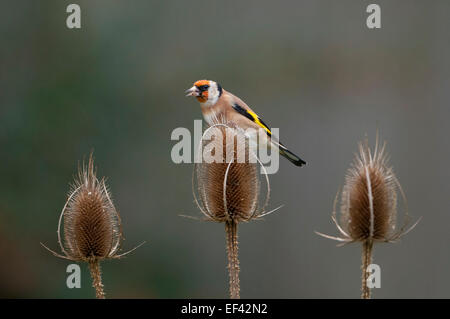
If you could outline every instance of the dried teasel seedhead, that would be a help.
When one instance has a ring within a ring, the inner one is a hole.
[[[60,216],[58,226],[58,241],[63,255],[56,253],[45,246],[43,246],[49,250],[56,256],[74,261],[85,261],[100,260],[108,258],[118,258],[130,253],[118,254],[122,240],[121,220],[119,214],[115,208],[104,179],[98,180],[94,167],[94,160],[91,154],[87,165],[83,164],[79,171]],[[64,242],[61,238],[61,225],[63,230],[63,234]]]
[[[104,180],[99,181],[95,174],[93,160],[90,156],[88,166],[80,169],[78,178],[73,187],[74,189],[67,204],[64,214],[64,246],[69,256],[74,259],[83,260],[94,258],[102,259],[112,257],[116,254],[122,238],[120,218],[113,204]]]
[[[255,144],[251,144],[246,135],[234,124],[230,122],[218,123],[208,128],[203,135],[199,151],[196,157],[196,165],[194,169],[193,183],[193,189],[194,197],[198,206],[205,216],[207,220],[225,223],[226,246],[228,261],[230,298],[235,299],[240,298],[240,284],[239,273],[240,269],[238,255],[238,223],[260,218],[274,211],[264,213],[264,209],[268,202],[270,190],[267,174],[264,167],[259,161],[255,154]],[[266,196],[261,196],[261,179],[264,175],[267,186]],[[199,158],[203,161],[198,163]],[[196,181],[198,187],[194,186]]]
[[[194,172],[193,184],[197,183],[197,187],[193,186],[194,196],[199,207],[208,220],[219,222],[227,222],[232,220],[235,222],[248,221],[254,218],[258,218],[268,214],[263,211],[267,204],[270,192],[267,174],[261,174],[259,170],[262,166],[254,153],[250,150],[248,139],[232,122],[215,124],[206,130],[201,142],[200,153],[206,149],[211,150],[214,159],[210,160],[203,158],[203,162],[197,163]],[[261,194],[263,175],[267,188],[265,196]]]
[[[344,186],[341,193],[341,211],[340,224],[336,217],[336,205],[339,193],[336,197],[332,217],[342,237],[335,237],[318,233],[319,235],[345,243],[358,241],[363,242],[392,242],[404,235],[417,225],[417,222],[408,229],[409,217],[406,209],[403,217],[403,226],[397,227],[397,220],[398,193],[406,208],[406,200],[405,196],[392,168],[389,164],[385,148],[386,142],[379,148],[378,136],[373,154],[368,145],[368,141],[359,144],[359,152],[347,173]]]
[[[95,173],[93,156],[91,152],[87,166],[83,163],[67,200],[60,215],[57,232],[59,244],[63,255],[56,253],[41,243],[44,247],[58,257],[78,262],[84,262],[88,263],[92,279],[92,285],[95,290],[97,299],[105,299],[104,287],[102,281],[100,262],[108,258],[119,258],[137,249],[140,245],[123,254],[118,254],[122,240],[121,221],[112,201],[104,179],[98,180]],[[63,231],[64,243],[61,239],[61,225],[63,225]]]

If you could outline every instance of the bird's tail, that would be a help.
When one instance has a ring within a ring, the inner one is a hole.
[[[279,151],[280,155],[281,155],[287,159],[295,165],[300,167],[306,164],[306,162],[290,151],[284,146],[281,144],[279,144]]]

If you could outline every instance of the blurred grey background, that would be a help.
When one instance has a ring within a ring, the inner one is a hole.
[[[126,250],[144,241],[148,242],[127,258],[103,263],[105,291],[110,298],[223,298],[228,297],[224,225],[186,220],[178,214],[201,216],[191,194],[192,164],[172,164],[170,132],[177,127],[193,128],[193,120],[201,118],[198,102],[184,97],[183,91],[202,78],[214,79],[247,102],[273,127],[279,127],[282,141],[309,163],[301,169],[281,158],[279,173],[271,176],[271,208],[284,204],[282,209],[264,220],[240,226],[241,296],[245,298],[358,298],[360,294],[360,244],[337,248],[333,242],[315,235],[314,230],[337,235],[330,218],[333,200],[360,141],[367,134],[373,144],[377,128],[388,145],[392,165],[406,193],[411,216],[424,218],[418,226],[397,244],[378,244],[374,250],[374,262],[382,266],[381,289],[374,290],[374,298],[449,298],[450,234],[449,140],[450,88],[449,1],[376,1],[382,8],[382,29],[370,30],[365,26],[367,1],[144,1],[1,1],[0,21],[0,297],[89,298],[95,296],[84,264],[81,289],[66,289],[66,261],[52,256],[39,245],[40,241],[57,250],[56,225],[79,162],[94,149],[99,176],[107,176],[115,203],[122,216]],[[82,6],[82,30],[70,30],[65,26],[67,5],[74,2]]]

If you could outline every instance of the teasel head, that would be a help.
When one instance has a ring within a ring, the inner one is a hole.
[[[337,218],[336,209],[339,193],[336,195],[332,217],[333,221],[341,235],[340,237],[331,236],[316,232],[320,236],[338,241],[342,245],[353,242],[361,242],[363,246],[363,286],[362,298],[370,298],[370,291],[367,287],[367,268],[370,264],[372,259],[372,247],[374,242],[394,242],[410,231],[417,225],[418,221],[408,228],[410,222],[405,195],[400,184],[395,175],[393,169],[388,162],[388,156],[386,152],[386,142],[380,147],[377,133],[374,152],[369,148],[367,137],[363,143],[359,143],[359,151],[355,156],[354,162],[348,170],[345,179],[345,183],[341,192],[340,215],[340,223]],[[401,225],[398,224],[398,215],[399,198],[405,210],[404,212]]]
[[[213,158],[196,164],[194,168],[193,188],[195,201],[207,220],[219,222],[246,222],[268,215],[264,210],[267,206],[270,195],[270,188],[268,176],[256,155],[252,150],[248,139],[240,129],[232,122],[226,122],[209,127],[205,132],[202,139],[200,151],[206,149],[211,150]],[[205,151],[204,156],[211,155]]]
[[[219,123],[208,128],[203,135],[197,158],[202,158],[202,162],[195,165],[193,179],[193,191],[195,200],[206,220],[225,223],[228,258],[228,265],[230,281],[230,298],[240,298],[239,271],[237,232],[237,225],[241,222],[248,222],[255,219],[260,219],[276,210],[265,212],[264,210],[268,203],[270,192],[268,176],[253,150],[247,137],[240,128],[230,121],[225,123]],[[205,149],[210,150],[214,160],[204,159]]]
[[[66,202],[60,215],[57,229],[58,241],[62,254],[57,253],[42,244],[48,250],[58,257],[77,262],[88,262],[93,280],[93,284],[98,298],[104,298],[103,285],[101,281],[101,275],[99,262],[105,259],[111,259],[123,257],[138,247],[119,255],[123,238],[120,217],[112,201],[110,193],[103,177],[100,181],[96,175],[93,156],[91,152],[87,165],[83,164],[79,169]]]

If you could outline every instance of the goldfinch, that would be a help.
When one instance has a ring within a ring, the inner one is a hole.
[[[223,89],[218,83],[210,80],[200,80],[195,82],[193,86],[185,92],[187,96],[195,96],[200,103],[202,113],[204,118],[208,125],[213,125],[219,122],[230,121],[236,124],[239,128],[244,129],[253,128],[257,130],[262,128],[267,136],[271,147],[278,149],[280,154],[297,166],[301,166],[307,163],[290,151],[272,136],[271,128],[244,102],[239,98]]]

